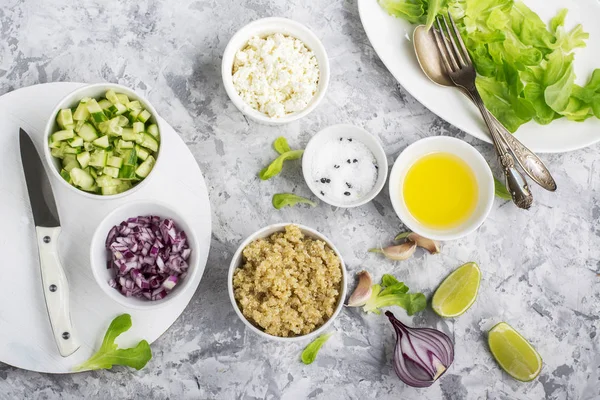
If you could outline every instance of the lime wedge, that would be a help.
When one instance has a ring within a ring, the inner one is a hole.
[[[539,374],[542,368],[542,359],[536,350],[532,347],[530,343],[509,325],[505,322],[501,322],[493,327],[489,332],[488,337],[488,342],[491,352],[501,368],[514,378],[520,381],[530,381],[536,378]]]
[[[479,287],[481,274],[478,265],[472,261],[463,265],[450,274],[440,285],[437,289],[432,300],[432,308],[440,316],[449,318],[459,316],[469,309],[476,299]]]

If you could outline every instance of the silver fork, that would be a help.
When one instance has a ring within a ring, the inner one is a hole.
[[[513,201],[519,208],[528,209],[533,201],[533,197],[525,178],[518,170],[515,165],[513,156],[509,152],[507,146],[498,132],[491,118],[475,85],[476,72],[465,45],[451,16],[449,15],[452,30],[445,16],[437,17],[436,22],[437,29],[433,29],[437,46],[450,79],[457,87],[466,91],[478,107],[489,130],[497,153],[505,175],[506,185],[512,197]],[[442,26],[440,20],[443,21],[447,36]]]

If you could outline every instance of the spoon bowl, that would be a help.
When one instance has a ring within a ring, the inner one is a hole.
[[[441,86],[454,86],[453,84],[447,76],[436,44],[434,35],[432,30],[427,30],[425,25],[418,25],[413,32],[413,43],[418,62],[421,68],[425,74],[432,82]]]

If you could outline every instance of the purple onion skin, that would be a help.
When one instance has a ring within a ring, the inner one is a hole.
[[[395,371],[400,380],[411,387],[429,387],[447,371],[454,359],[454,345],[448,336],[439,330],[427,328],[410,328],[397,319],[390,311],[385,311],[396,332],[397,338],[393,362]],[[439,369],[442,365],[444,369],[440,374]]]

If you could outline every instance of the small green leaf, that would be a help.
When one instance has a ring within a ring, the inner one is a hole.
[[[495,195],[498,197],[507,200],[511,200],[512,198],[511,194],[509,192],[505,186],[502,182],[495,178],[494,177]]]
[[[297,204],[302,203],[308,204],[313,207],[317,205],[316,203],[306,198],[290,193],[278,193],[273,196],[272,201],[273,206],[277,209],[280,209],[286,206],[293,206]]]
[[[149,345],[147,341],[142,339],[135,348],[119,349],[115,341],[116,338],[130,329],[132,325],[130,314],[122,314],[114,319],[111,323],[105,335],[100,349],[89,359],[85,362],[73,368],[74,371],[105,369],[109,369],[116,365],[128,366],[139,370],[145,366],[152,357],[152,353]]]
[[[389,286],[393,286],[400,283],[393,275],[389,274],[384,274],[381,280],[382,286],[388,287]]]
[[[318,337],[305,348],[301,355],[301,359],[304,364],[308,365],[315,361],[318,352],[323,345],[334,333],[327,333],[329,334],[324,334]]]
[[[301,158],[304,150],[292,150],[294,151],[289,151],[282,154],[276,159],[268,166],[261,170],[259,174],[260,179],[267,180],[275,176],[280,173],[283,167],[284,161],[289,160],[295,160]]]
[[[287,152],[291,151],[291,149],[288,143],[286,138],[282,136],[283,137],[278,137],[273,143],[273,147],[279,154],[283,154]]]
[[[404,308],[409,316],[425,309],[427,303],[426,298],[423,293],[408,293],[409,289],[404,283],[399,281],[394,276],[387,274],[383,274],[381,285],[377,284],[373,285],[371,297],[367,301],[363,308],[365,312],[372,312],[376,314],[381,314],[380,308],[395,305]]]

